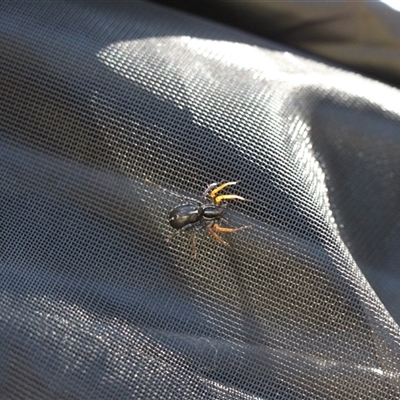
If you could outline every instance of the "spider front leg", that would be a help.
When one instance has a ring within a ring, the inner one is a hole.
[[[203,194],[203,197],[206,198],[209,196],[213,200],[216,195],[216,194],[222,190],[226,187],[231,185],[235,185],[241,181],[231,182],[224,183],[223,181],[218,183],[213,183],[209,185],[206,189]]]
[[[221,195],[217,196],[218,193],[224,189],[229,186],[235,185],[240,182],[238,181],[234,182],[218,183],[214,183],[208,186],[203,195],[206,199],[208,195],[214,203],[218,205],[223,201],[226,200],[233,200],[250,201],[238,195]]]
[[[213,183],[207,186],[207,187],[203,193],[203,198],[206,199],[209,197],[211,197],[210,194],[210,192],[219,186],[223,184],[223,182],[219,182],[221,183]]]

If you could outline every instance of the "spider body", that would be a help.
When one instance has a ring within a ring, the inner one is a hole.
[[[192,225],[198,222],[215,221],[221,219],[223,215],[224,211],[224,207],[198,203],[198,205],[191,204],[187,204],[179,206],[170,211],[169,216],[169,221],[172,228],[177,229],[182,229],[188,226],[188,225]]]
[[[214,183],[208,186],[203,195],[204,202],[194,200],[190,203],[184,204],[176,207],[169,212],[169,222],[172,228],[178,230],[166,240],[169,242],[171,238],[181,231],[186,231],[190,229],[194,229],[191,242],[195,258],[197,254],[195,243],[195,230],[206,227],[212,237],[222,244],[229,246],[229,244],[220,237],[217,232],[233,233],[245,229],[250,228],[250,226],[245,226],[237,228],[223,227],[219,224],[224,220],[225,205],[222,201],[229,200],[238,200],[247,201],[243,197],[235,195],[218,195],[218,193],[228,186],[235,185],[239,182],[230,182],[226,183]]]

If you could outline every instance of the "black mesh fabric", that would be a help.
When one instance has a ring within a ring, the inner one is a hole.
[[[307,58],[275,44],[152,4],[135,2],[123,12],[102,3],[26,2],[0,2],[0,306],[0,397],[6,399],[396,399],[400,397],[400,329],[395,321],[400,322],[400,179],[400,90]],[[220,244],[203,229],[197,232],[197,255],[194,259],[188,231],[165,243],[172,230],[167,221],[168,211],[184,201],[177,196],[200,197],[208,183],[241,180],[230,192],[253,201],[229,203],[225,212],[231,226],[252,225],[252,229],[222,235],[231,247]]]

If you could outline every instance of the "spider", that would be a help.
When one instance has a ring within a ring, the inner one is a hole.
[[[229,186],[235,185],[240,182],[230,182],[224,183],[212,183],[206,189],[203,194],[203,202],[191,199],[194,202],[178,206],[171,210],[169,214],[169,222],[172,228],[178,230],[165,240],[168,242],[176,235],[180,232],[194,229],[191,240],[194,259],[197,255],[195,240],[195,231],[201,228],[205,227],[213,238],[225,246],[230,245],[218,235],[219,232],[228,233],[233,233],[245,229],[251,228],[251,226],[244,226],[236,228],[227,227],[223,227],[219,224],[224,220],[225,205],[222,202],[226,200],[234,200],[249,201],[240,196],[230,194],[224,195],[218,193]]]

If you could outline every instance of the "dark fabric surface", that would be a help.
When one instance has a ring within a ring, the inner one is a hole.
[[[400,88],[400,12],[396,11],[400,4],[397,0],[391,0],[390,2],[362,0],[343,0],[333,1],[329,0],[307,1],[290,0],[284,1],[254,1],[216,0],[205,2],[201,0],[152,0],[164,4],[212,19],[262,36],[322,58],[391,84]],[[396,5],[396,10],[385,3]]]
[[[399,162],[400,90],[314,61],[275,44],[149,3],[134,2],[123,12],[104,3],[34,2],[0,2],[0,222],[0,397],[7,399],[165,399],[397,399],[400,395],[400,268]],[[200,198],[207,184],[224,180],[241,182],[229,191],[253,201],[227,204],[226,216],[232,226],[252,225],[252,229],[222,236],[231,246],[223,246],[201,229],[197,234],[197,259],[193,255],[188,231],[165,243],[172,230],[167,221],[168,211],[184,201],[177,196]]]

